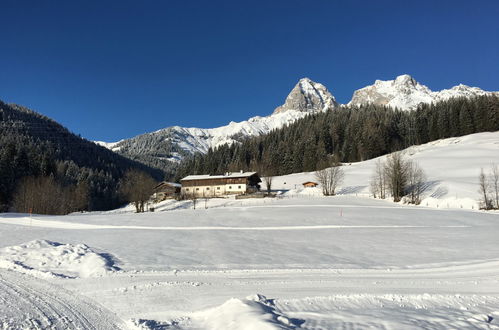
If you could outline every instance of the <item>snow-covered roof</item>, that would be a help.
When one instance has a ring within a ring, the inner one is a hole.
[[[181,184],[177,183],[169,182],[162,181],[164,182],[160,182],[155,188],[159,187],[163,185],[169,185],[173,187],[176,187],[181,188]]]
[[[202,180],[213,179],[232,178],[240,178],[249,177],[253,175],[257,174],[257,172],[230,172],[223,175],[190,175],[181,179],[181,181],[192,180]]]

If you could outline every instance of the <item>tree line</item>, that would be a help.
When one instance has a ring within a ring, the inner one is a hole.
[[[410,146],[425,143],[439,139],[487,131],[499,131],[499,98],[495,96],[481,96],[474,98],[454,98],[434,104],[421,104],[415,111],[403,111],[382,106],[368,105],[357,107],[349,107],[312,114],[293,123],[262,136],[250,138],[239,144],[225,145],[210,150],[205,154],[197,154],[185,160],[176,173],[176,180],[190,174],[218,174],[230,171],[263,169],[273,175],[281,175],[319,170],[333,157],[341,162],[353,162],[366,160],[404,149]]]

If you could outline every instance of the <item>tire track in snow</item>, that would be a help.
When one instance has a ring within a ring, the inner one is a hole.
[[[0,328],[9,329],[116,329],[124,327],[123,323],[113,314],[95,303],[47,282],[14,272],[0,270],[0,308]]]

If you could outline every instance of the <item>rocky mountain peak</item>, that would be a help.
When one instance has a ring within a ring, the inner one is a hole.
[[[397,85],[410,86],[414,87],[419,84],[418,83],[413,77],[407,74],[404,74],[399,76],[393,81],[393,85]]]
[[[358,106],[364,104],[384,105],[403,110],[413,110],[420,104],[424,103],[428,104],[434,102],[446,100],[450,98],[461,97],[472,97],[486,94],[497,93],[484,91],[479,88],[460,84],[449,89],[445,89],[440,91],[432,91],[426,86],[421,84],[408,74],[397,76],[394,80],[383,81],[377,79],[374,84],[355,91],[349,105]]]
[[[273,114],[284,112],[289,110],[293,110],[303,112],[325,111],[339,106],[334,97],[327,89],[324,85],[315,82],[308,78],[301,78],[287,97],[284,104],[276,108]]]
[[[358,106],[364,104],[370,104],[383,105],[400,108],[401,109],[412,109],[421,103],[432,103],[432,91],[427,87],[419,83],[411,76],[407,74],[404,74],[397,77],[393,80],[384,81],[382,80],[376,80],[374,85],[365,87],[354,92],[350,105]]]

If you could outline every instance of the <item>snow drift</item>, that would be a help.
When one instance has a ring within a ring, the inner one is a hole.
[[[290,319],[281,313],[276,307],[272,299],[268,299],[262,295],[258,294],[246,297],[244,300],[232,298],[220,306],[204,311],[193,314],[193,320],[211,329],[263,329],[292,329],[304,321]]]
[[[16,246],[11,246],[0,249],[0,268],[8,269],[22,272],[37,277],[47,278],[60,277],[66,278],[89,277],[101,276],[109,272],[118,270],[113,261],[112,257],[106,254],[100,254],[95,252],[89,247],[84,244],[63,244],[46,240],[36,240]]]

